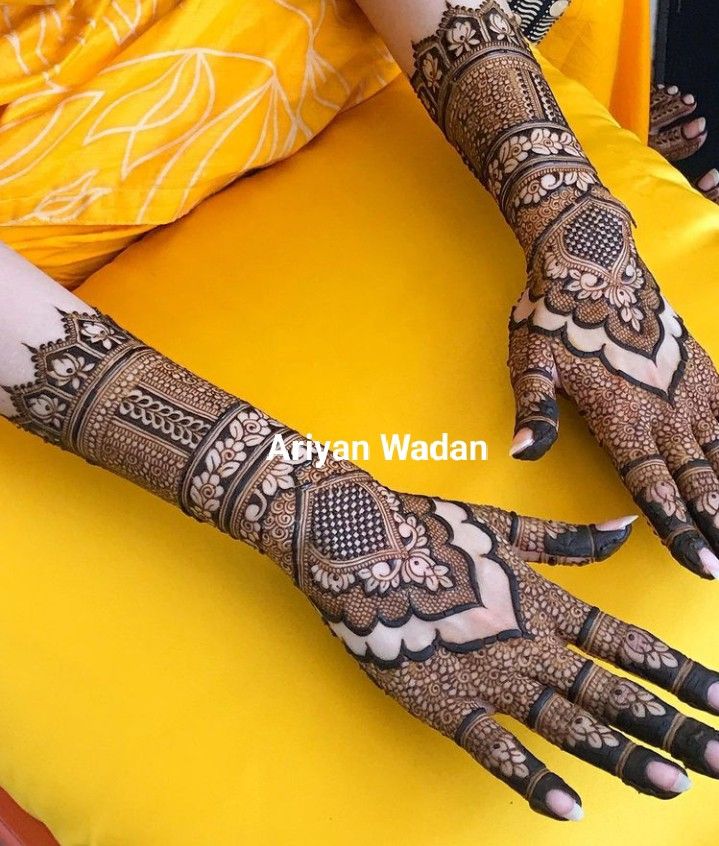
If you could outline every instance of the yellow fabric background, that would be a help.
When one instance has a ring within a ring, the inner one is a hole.
[[[519,728],[518,736],[583,794],[587,817],[581,824],[558,824],[531,814],[522,801],[451,744],[412,719],[369,683],[274,564],[128,484],[7,426],[0,426],[3,565],[0,569],[0,782],[32,813],[47,822],[63,846],[365,846],[370,843],[404,846],[517,846],[604,846],[608,843],[715,844],[717,785],[699,775],[689,794],[666,804],[642,796]],[[505,367],[507,314],[523,283],[523,256],[496,209],[427,119],[405,82],[400,82],[338,119],[317,141],[286,161],[234,185],[171,226],[152,233],[83,285],[79,293],[172,357],[301,429],[323,438],[368,438],[393,431],[487,439],[491,458],[486,464],[384,463],[377,450],[366,467],[389,485],[576,520],[596,520],[633,512],[633,504],[575,412],[563,404],[561,436],[549,455],[537,464],[520,464],[507,457],[514,410]],[[718,359],[715,269],[719,263],[719,210],[690,189],[679,174],[615,123],[581,87],[548,68],[551,84],[603,178],[636,215],[642,253],[694,333]],[[719,664],[716,589],[677,567],[640,521],[629,544],[611,561],[583,569],[540,569],[585,599],[650,628],[708,664]]]
[[[242,174],[281,159],[300,149],[340,112],[374,94],[399,72],[384,46],[352,0],[245,0],[239,3],[192,0],[59,0],[51,6],[0,6],[0,238],[66,285],[76,285],[141,233],[173,220]]]
[[[608,108],[621,125],[633,131],[644,140],[648,137],[649,114],[648,106],[651,75],[651,56],[649,6],[648,0],[573,0],[562,18],[541,43],[542,54],[566,75],[580,82],[603,104]]]
[[[58,0],[53,5],[0,3],[0,104],[10,104],[0,115],[0,238],[67,287],[77,285],[143,233],[176,218],[248,168],[262,166],[297,149],[343,109],[370,96],[399,72],[352,0],[308,0],[300,4],[286,0],[247,0],[239,4],[168,0]],[[645,0],[575,0],[541,45],[546,56],[567,75],[582,82],[626,126],[645,138],[648,124],[649,72],[648,8]],[[287,99],[291,117],[274,107],[264,87],[272,80]],[[261,142],[265,114],[279,113],[277,132]],[[231,129],[222,146],[205,160],[214,131]],[[209,104],[210,117],[196,124]],[[213,120],[211,132],[197,130]],[[199,180],[187,194],[186,189],[193,178]]]

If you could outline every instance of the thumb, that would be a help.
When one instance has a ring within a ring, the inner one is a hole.
[[[514,332],[510,344],[509,367],[516,405],[515,432],[509,453],[512,457],[522,460],[536,460],[545,454],[557,438],[558,430],[558,411],[555,389],[555,375],[556,371],[549,338],[534,332],[528,332],[526,324]]]

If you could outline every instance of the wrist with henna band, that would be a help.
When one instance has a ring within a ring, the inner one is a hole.
[[[629,537],[629,519],[584,527],[522,516],[501,509],[393,491],[351,463],[332,459],[325,464],[300,449],[293,458],[268,457],[277,436],[289,450],[302,437],[246,402],[205,381],[142,343],[106,316],[89,311],[61,312],[63,336],[32,349],[34,379],[8,389],[18,426],[125,477],[270,556],[291,576],[370,678],[411,713],[454,740],[488,770],[521,794],[532,808],[557,820],[580,818],[580,797],[492,717],[496,712],[511,715],[563,749],[615,775],[642,792],[668,800],[689,785],[684,769],[621,732],[663,749],[702,774],[719,777],[719,733],[682,713],[640,686],[597,665],[587,656],[594,655],[662,686],[694,705],[719,714],[719,676],[646,632],[583,603],[531,570],[528,560],[578,564],[607,557]]]
[[[502,0],[487,0],[474,8],[448,4],[436,31],[414,45],[414,72],[410,80],[426,109],[478,179],[491,193],[523,248],[527,259],[527,285],[510,318],[509,369],[516,400],[515,436],[510,454],[530,461],[541,457],[557,438],[559,389],[575,402],[597,440],[608,451],[625,484],[663,542],[682,565],[705,578],[719,578],[719,377],[711,361],[661,294],[656,282],[636,250],[629,211],[606,189],[571,130],[521,32],[519,19]]]

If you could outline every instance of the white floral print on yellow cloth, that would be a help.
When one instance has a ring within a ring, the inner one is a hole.
[[[199,0],[59,0],[51,6],[0,5],[0,189],[0,225],[87,224],[153,224],[171,221],[241,174],[292,154],[321,130],[338,112],[372,95],[398,73],[385,48],[351,0],[252,0],[236,3],[204,3]]]

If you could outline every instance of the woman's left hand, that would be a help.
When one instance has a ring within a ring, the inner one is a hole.
[[[557,437],[558,417],[555,388],[564,392],[577,406],[598,442],[606,449],[630,492],[658,535],[678,562],[704,578],[719,578],[719,379],[714,365],[666,301],[635,247],[629,213],[602,188],[587,194],[546,229],[529,260],[530,274],[527,287],[511,314],[509,363],[517,406],[513,455],[520,459],[536,459],[545,453]]]

